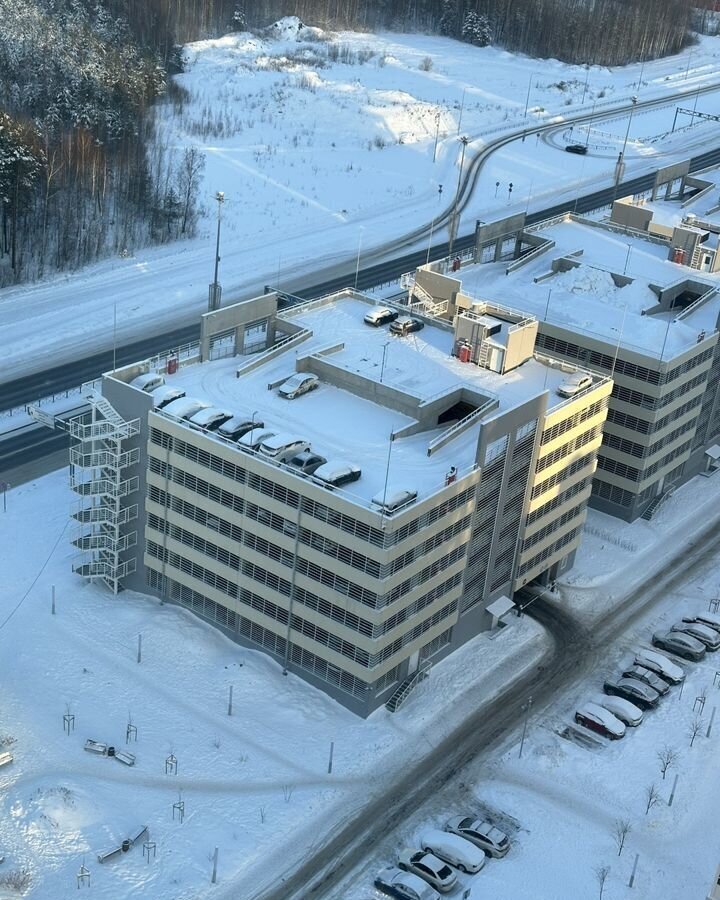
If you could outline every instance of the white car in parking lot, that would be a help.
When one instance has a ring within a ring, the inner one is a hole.
[[[635,655],[634,662],[647,668],[657,673],[667,681],[673,684],[680,684],[685,678],[685,673],[681,667],[660,653],[653,650],[647,650],[643,649],[637,651]]]
[[[484,852],[464,838],[449,832],[434,829],[426,832],[422,835],[420,843],[423,850],[430,853],[461,871],[473,874],[479,872],[485,864],[486,856]]]
[[[506,834],[486,820],[469,817],[457,816],[449,819],[445,826],[445,830],[468,840],[489,855],[496,858],[504,857],[510,849],[509,839]]]
[[[386,893],[401,900],[439,900],[440,896],[437,891],[421,878],[414,874],[403,870],[395,866],[385,868],[378,873],[374,881],[375,886]]]
[[[643,712],[639,708],[629,701],[621,697],[605,695],[597,700],[598,704],[609,712],[627,726],[632,727],[636,727],[642,722],[643,716]]]
[[[457,874],[443,861],[432,854],[422,850],[408,849],[399,855],[398,862],[399,867],[418,876],[423,879],[435,889],[444,893],[451,890],[457,881]]]

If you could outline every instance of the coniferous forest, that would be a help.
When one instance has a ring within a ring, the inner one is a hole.
[[[179,66],[181,43],[247,28],[262,28],[283,15],[297,15],[310,24],[326,28],[390,29],[441,34],[481,46],[491,43],[512,51],[571,62],[613,66],[677,52],[689,41],[690,0],[245,0],[0,0],[0,287],[60,270],[73,269],[108,255],[130,252],[136,247],[193,235],[197,218],[197,188],[202,161],[195,150],[178,155],[154,139],[151,106],[161,96],[174,94],[169,77]]]

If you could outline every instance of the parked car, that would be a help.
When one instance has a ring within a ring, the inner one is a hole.
[[[581,155],[586,155],[588,150],[587,146],[583,144],[570,144],[565,146],[565,151],[571,153]]]
[[[695,623],[704,625],[719,633],[720,633],[720,618],[710,613],[701,613],[683,617],[682,621],[686,623]]]
[[[375,886],[384,892],[401,900],[439,900],[440,896],[437,891],[417,875],[403,870],[395,866],[385,868],[378,873],[374,881]]]
[[[264,440],[273,437],[275,433],[262,427],[256,427],[242,435],[237,442],[237,446],[242,449],[251,449],[256,450]]]
[[[444,893],[452,889],[457,880],[457,874],[442,860],[430,853],[420,850],[409,849],[401,853],[398,860],[399,867],[418,876],[431,885],[434,889]]]
[[[131,380],[130,385],[143,391],[149,393],[159,387],[164,385],[164,378],[161,374],[155,373],[145,373],[137,376]]]
[[[655,690],[662,696],[668,692],[670,686],[668,682],[659,675],[642,665],[633,665],[622,672],[622,678],[633,678],[643,682],[651,687]]]
[[[342,461],[331,461],[324,464],[315,470],[314,475],[315,479],[327,487],[339,487],[356,481],[360,478],[362,473],[360,468],[353,464]]]
[[[155,388],[150,392],[153,399],[154,408],[162,409],[175,400],[186,397],[186,392],[182,389],[166,385],[162,385]]]
[[[278,394],[287,399],[294,399],[319,387],[319,379],[315,375],[307,373],[297,373],[285,381],[278,389]]]
[[[164,409],[164,412],[180,419],[188,419],[202,409],[209,407],[211,404],[205,401],[201,401],[193,398],[183,397],[170,402]]]
[[[585,372],[578,371],[567,376],[558,386],[556,390],[559,395],[565,397],[572,397],[584,390],[592,386],[593,382],[592,376]]]
[[[663,634],[659,633],[653,634],[652,641],[653,645],[688,660],[697,661],[701,660],[705,654],[705,646],[695,638],[684,632],[673,631]]]
[[[656,706],[660,695],[652,688],[648,685],[635,679],[627,678],[621,678],[615,681],[609,680],[604,683],[603,689],[606,694],[623,697],[642,709],[649,709]]]
[[[326,458],[309,450],[305,450],[292,457],[288,462],[302,474],[311,476],[314,472],[328,462]]]
[[[261,442],[259,449],[260,454],[274,461],[281,462],[285,462],[297,454],[310,449],[310,443],[306,440],[295,435],[287,433],[280,433],[272,435]]]
[[[462,816],[456,816],[447,821],[444,829],[448,832],[457,835],[469,841],[489,855],[496,858],[504,857],[510,849],[510,844],[508,836],[485,819]]]
[[[264,428],[264,422],[260,420],[247,420],[245,416],[241,415],[235,415],[218,427],[218,433],[224,437],[233,440],[237,440],[245,434],[255,428]]]
[[[398,317],[398,312],[392,308],[386,307],[375,307],[364,316],[364,322],[369,325],[376,327],[395,321]]]
[[[397,318],[391,322],[389,330],[392,333],[401,336],[420,331],[424,328],[424,321],[415,318],[404,316]]]
[[[190,422],[209,431],[213,431],[219,428],[225,422],[229,420],[232,416],[231,412],[214,407],[208,407],[199,411],[189,418]]]
[[[461,871],[473,874],[479,872],[485,864],[486,856],[484,852],[464,838],[450,832],[434,829],[423,833],[420,843],[422,848],[426,853],[430,853]]]
[[[622,721],[604,707],[594,703],[584,703],[575,713],[574,718],[576,723],[594,732],[612,740],[624,737],[626,728]]]
[[[702,643],[706,648],[706,650],[713,651],[720,649],[720,633],[709,626],[698,623],[691,623],[682,621],[673,625],[671,629],[672,632],[686,633]]]
[[[643,650],[636,651],[634,662],[654,671],[666,680],[673,684],[680,684],[685,678],[685,674],[682,668],[668,659],[663,655],[652,650]]]
[[[637,727],[642,721],[644,712],[632,703],[618,696],[610,696],[606,695],[597,701],[599,705],[606,709],[627,726],[632,727]]]
[[[372,504],[380,508],[383,513],[388,514],[393,513],[413,502],[417,497],[417,491],[400,489],[402,490],[390,490],[378,493],[372,499]]]

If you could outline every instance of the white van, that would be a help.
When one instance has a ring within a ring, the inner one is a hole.
[[[164,378],[161,374],[153,373],[145,373],[135,377],[130,383],[130,385],[136,388],[148,393],[159,387],[164,385]]]
[[[281,462],[285,462],[297,454],[310,449],[310,444],[307,440],[299,438],[295,435],[284,433],[280,433],[271,436],[263,440],[259,448],[261,454],[275,461]]]
[[[188,419],[202,409],[210,407],[210,403],[192,398],[184,397],[173,401],[163,408],[163,412],[180,419]]]
[[[415,501],[417,497],[417,491],[409,490],[398,490],[394,489],[381,492],[375,495],[372,499],[372,504],[380,508],[384,514],[393,513]]]

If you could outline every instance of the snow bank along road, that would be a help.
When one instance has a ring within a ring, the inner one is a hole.
[[[104,352],[79,360],[66,357],[64,365],[41,370],[44,361],[40,358],[34,371],[32,360],[24,361],[24,376],[10,381],[4,380],[0,385],[0,411],[30,402],[41,396],[62,391],[96,377],[111,366],[112,352]],[[564,127],[603,120],[631,110],[634,106],[629,102],[611,106],[600,111],[588,112],[515,130],[485,143],[476,154],[468,153],[468,160],[458,196],[458,212],[465,210],[472,197],[484,164],[492,154],[522,137],[554,130],[560,125]],[[388,255],[415,245],[429,234],[431,225],[425,224],[364,255],[374,265],[364,267],[358,278],[358,287],[364,289],[392,280],[424,260],[428,249],[388,261]],[[117,361],[123,364],[196,339],[198,331],[196,311],[179,328],[118,348]],[[652,184],[652,174],[623,183],[616,188],[610,187],[532,214],[529,218],[530,224],[563,212],[571,206],[580,213],[609,204],[616,193],[628,193],[644,189]],[[293,283],[291,293],[301,296],[313,296],[354,283],[354,268],[349,260],[340,264],[320,270],[302,279],[285,276],[286,283]],[[670,104],[685,97],[715,92],[720,85],[712,84],[638,102],[634,109],[648,109]],[[432,228],[437,232],[453,217],[454,197],[453,202],[434,220]],[[720,153],[714,157],[711,151],[695,158],[693,170],[711,165],[720,159]],[[469,234],[458,238],[453,246],[458,250],[471,246],[474,236]],[[443,257],[448,251],[447,242],[432,247],[432,257]],[[107,347],[112,338],[107,332],[96,336],[96,347]],[[227,290],[227,302],[235,302],[245,297],[237,290]],[[77,291],[97,291],[92,276]],[[116,273],[115,290],[122,291],[122,273]],[[49,348],[50,356],[62,354],[62,347]],[[187,273],[179,272],[181,279]]]
[[[387,792],[370,796],[368,803],[348,823],[313,854],[305,857],[300,867],[277,876],[272,885],[247,896],[247,900],[318,900],[322,898],[340,899],[341,895],[333,893],[339,882],[367,857],[375,845],[387,837],[412,813],[420,808],[429,795],[440,790],[473,758],[493,751],[506,731],[520,722],[524,714],[523,705],[532,693],[534,710],[549,705],[559,690],[591,671],[602,656],[606,644],[625,630],[667,592],[677,588],[697,571],[702,569],[720,548],[720,534],[713,522],[689,543],[678,542],[678,550],[662,564],[649,583],[630,588],[611,611],[605,612],[591,628],[580,626],[573,615],[560,605],[541,597],[530,604],[528,611],[551,634],[553,645],[544,663],[515,682],[504,693],[483,705],[454,732],[449,735]],[[237,895],[230,891],[220,896],[228,900]]]

